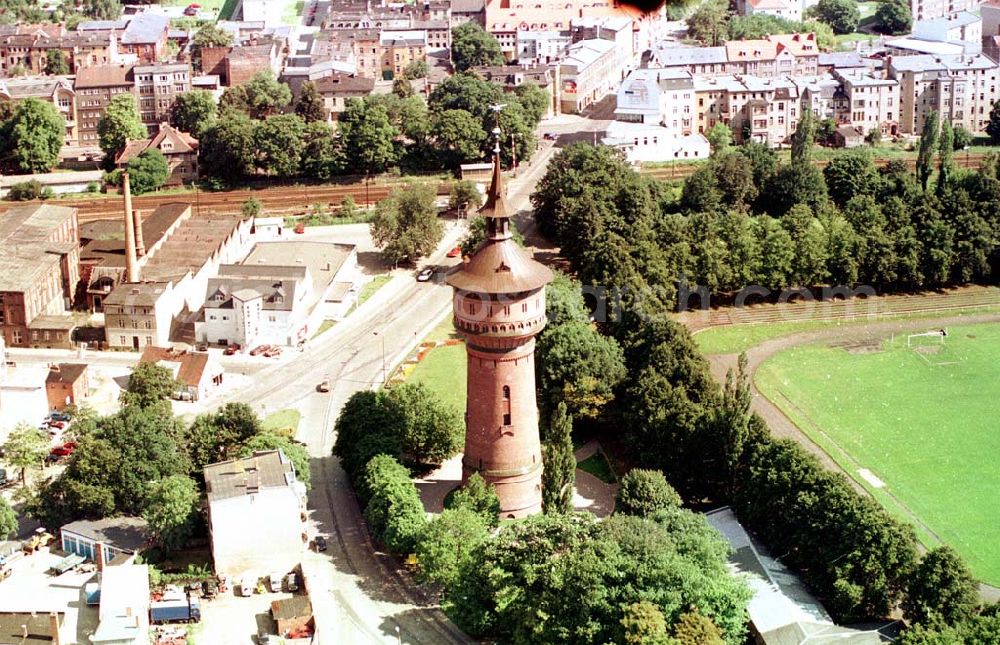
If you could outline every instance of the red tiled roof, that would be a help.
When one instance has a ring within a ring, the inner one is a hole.
[[[112,86],[133,85],[133,81],[129,79],[132,67],[124,65],[101,65],[85,67],[78,70],[75,83],[75,88],[107,87]]]
[[[186,385],[192,387],[198,386],[207,365],[208,354],[204,352],[191,352],[146,345],[139,363],[153,363],[164,361],[181,363],[176,378]]]

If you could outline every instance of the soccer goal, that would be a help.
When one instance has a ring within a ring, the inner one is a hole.
[[[911,334],[907,335],[907,348],[913,348],[931,346],[944,346],[947,335],[947,329],[939,329],[926,332]]]
[[[928,363],[935,366],[950,365],[961,362],[961,358],[957,356],[954,352],[948,351],[946,346],[947,330],[943,328],[925,332],[911,334],[907,335],[907,347],[918,355]]]

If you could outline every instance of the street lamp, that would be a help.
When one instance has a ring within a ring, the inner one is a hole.
[[[382,374],[383,378],[382,381],[384,387],[387,381],[386,365],[385,356],[385,336],[376,331],[373,335],[380,338],[381,344],[382,366]]]

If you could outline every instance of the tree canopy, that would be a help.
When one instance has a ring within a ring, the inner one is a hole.
[[[126,167],[129,173],[131,190],[133,194],[140,195],[160,188],[166,181],[169,175],[168,164],[163,154],[157,148],[150,148],[142,152],[127,163]]]
[[[402,261],[414,261],[431,252],[440,241],[443,235],[443,225],[438,218],[435,203],[435,193],[431,187],[422,184],[409,186],[404,190],[396,190],[386,199],[377,204],[371,223],[371,233],[375,245],[381,249],[382,258],[388,263],[395,264]]]
[[[214,123],[217,113],[217,108],[214,98],[211,93],[205,90],[193,90],[176,96],[170,108],[169,121],[172,126],[197,138]]]
[[[0,152],[0,156],[9,156],[13,165],[17,171],[28,173],[46,173],[58,164],[60,151],[66,136],[66,124],[63,118],[52,104],[35,98],[27,98],[17,104],[11,117],[0,125]]]
[[[123,149],[128,140],[142,139],[147,137],[147,130],[140,117],[135,97],[127,92],[113,97],[106,108],[104,114],[98,122],[97,130],[101,149],[105,154],[105,168],[110,170],[114,165],[115,159]]]
[[[451,56],[456,71],[463,72],[471,67],[503,65],[504,59],[500,45],[494,36],[483,29],[477,22],[466,22],[452,29],[452,39]]]

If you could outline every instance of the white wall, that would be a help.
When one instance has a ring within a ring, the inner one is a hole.
[[[285,573],[300,563],[304,545],[301,536],[305,528],[300,518],[299,499],[290,487],[265,489],[258,493],[217,501],[210,504],[210,523],[215,571],[226,575],[231,579],[249,573],[264,575],[277,571]]]

